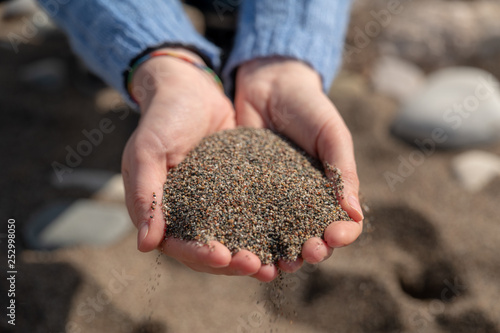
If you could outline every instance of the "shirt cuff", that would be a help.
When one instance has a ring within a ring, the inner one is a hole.
[[[256,58],[274,56],[284,56],[294,58],[305,62],[320,74],[324,91],[328,90],[340,64],[343,48],[346,29],[349,18],[350,0],[256,0],[252,1],[244,1],[240,10],[239,24],[234,47],[222,74],[225,81],[226,87],[230,85],[235,70],[240,64]]]
[[[73,49],[84,61],[90,69],[101,77],[108,84],[121,92],[131,106],[137,106],[130,98],[124,83],[124,74],[129,68],[131,60],[136,57],[147,49],[168,43],[185,46],[195,50],[211,61],[211,65],[217,70],[220,66],[220,50],[214,45],[203,38],[193,27],[178,0],[151,0],[145,1],[123,0],[117,1],[99,0],[71,1],[59,5],[55,9],[53,0],[38,0],[51,17],[67,32]]]

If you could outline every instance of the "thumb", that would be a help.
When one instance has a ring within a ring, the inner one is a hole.
[[[362,225],[363,215],[359,200],[359,180],[357,174],[351,135],[340,116],[338,114],[326,123],[318,137],[317,146],[318,156],[325,164],[327,163],[337,168],[341,174],[344,188],[339,199],[341,206],[356,223],[349,221],[336,221],[330,224],[325,231],[324,238],[330,247],[339,247],[347,245],[351,243],[358,238],[362,231]]]
[[[147,150],[143,148],[139,150],[137,142],[133,136],[125,148],[122,164],[122,171],[124,182],[127,208],[134,224],[138,230],[137,242],[139,251],[148,252],[158,247],[164,239],[164,221],[161,206],[163,187],[167,172],[166,167],[167,166],[165,154],[155,153]]]
[[[340,116],[337,113],[336,116],[330,118],[321,131],[317,139],[317,148],[318,156],[323,163],[336,167],[340,171],[342,178],[344,187],[340,198],[340,203],[342,207],[354,221],[359,222],[363,219],[363,216],[359,201],[359,181],[356,169],[356,166],[351,135]]]
[[[253,92],[248,92],[244,89],[240,89],[236,91],[235,102],[234,101],[235,106],[236,124],[239,126],[245,127],[262,128],[267,127],[261,113],[257,110],[261,110],[265,108],[264,98],[256,98],[258,104],[257,105],[252,102],[257,95]]]

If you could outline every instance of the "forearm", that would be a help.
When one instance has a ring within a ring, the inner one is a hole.
[[[231,77],[235,68],[247,61],[257,58],[277,55],[294,58],[304,61],[320,74],[324,90],[328,90],[336,71],[340,64],[344,41],[345,32],[349,16],[350,0],[285,0],[281,1],[267,0],[255,0],[253,1],[245,1],[242,6],[239,27],[234,48],[223,74],[226,79]]]
[[[124,81],[124,74],[127,70],[132,59],[148,48],[168,43],[176,45],[183,45],[194,48],[209,59],[215,67],[219,66],[219,50],[195,31],[184,12],[178,0],[159,0],[137,1],[130,0],[110,1],[100,0],[70,1],[66,4],[61,4],[55,12],[51,6],[52,0],[39,0],[40,4],[51,14],[56,22],[67,32],[72,46],[75,51],[86,63],[90,69],[127,97]]]

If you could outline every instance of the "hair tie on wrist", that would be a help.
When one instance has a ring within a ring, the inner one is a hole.
[[[129,94],[133,101],[139,104],[135,98],[132,93],[132,81],[133,75],[137,68],[142,64],[148,60],[154,57],[159,56],[167,56],[174,57],[189,63],[211,75],[219,87],[224,93],[224,90],[221,79],[217,75],[211,68],[205,65],[198,63],[187,57],[183,55],[174,52],[162,51],[154,51],[135,61],[128,71],[127,82],[127,89]]]

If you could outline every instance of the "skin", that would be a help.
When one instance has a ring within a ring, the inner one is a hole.
[[[334,248],[350,245],[361,234],[363,217],[359,206],[358,193],[359,184],[354,157],[352,139],[350,133],[338,112],[322,90],[320,76],[312,68],[297,60],[276,57],[257,59],[242,64],[237,71],[235,85],[236,89],[234,106],[207,73],[184,61],[173,57],[156,57],[147,61],[136,70],[132,82],[132,93],[138,101],[141,112],[141,121],[125,147],[122,164],[127,206],[133,222],[138,229],[138,250],[148,252],[157,248],[196,271],[228,275],[248,275],[263,281],[272,281],[279,272],[275,265],[262,265],[257,256],[245,250],[232,255],[225,246],[215,241],[207,246],[199,246],[195,243],[171,238],[164,241],[164,222],[160,207],[151,213],[152,192],[156,193],[157,201],[161,203],[162,187],[169,169],[182,161],[190,150],[204,137],[218,131],[241,126],[261,128],[265,127],[277,130],[293,140],[310,154],[339,168],[342,172],[345,185],[342,206],[354,221],[333,221],[325,231],[324,239],[311,238],[303,246],[301,259],[294,262],[278,262],[279,267],[285,272],[293,272],[299,269],[304,260],[310,263],[318,263],[330,257]],[[196,54],[184,49],[164,49],[180,53],[199,63],[204,63]]]

